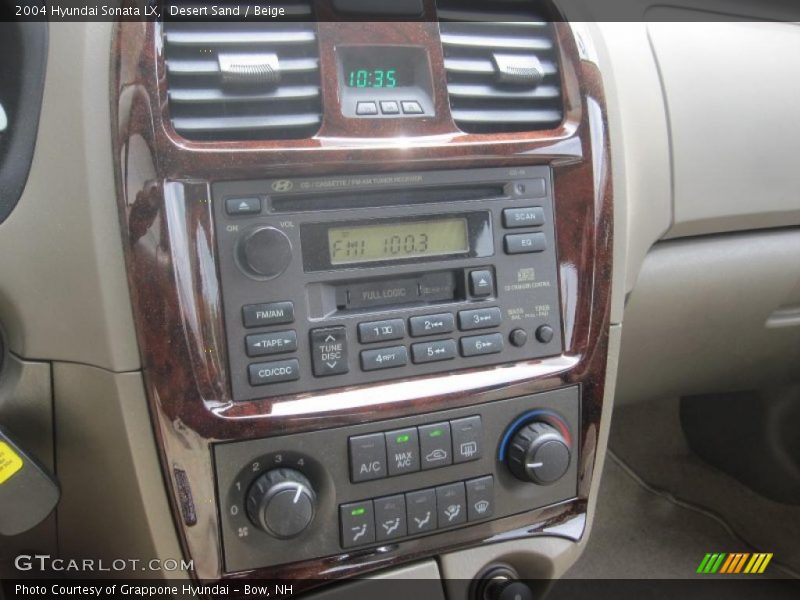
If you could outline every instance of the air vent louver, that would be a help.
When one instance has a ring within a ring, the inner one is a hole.
[[[562,94],[554,27],[543,10],[537,11],[537,3],[516,1],[467,3],[462,0],[438,0],[438,14],[452,115],[459,128],[468,133],[489,133],[539,130],[552,128],[560,124],[563,116]]]
[[[173,128],[185,138],[195,140],[243,140],[294,139],[311,137],[318,131],[321,121],[321,100],[317,35],[309,4],[294,5],[296,17],[308,21],[286,22],[169,22],[164,24],[164,44],[169,94],[169,105]]]

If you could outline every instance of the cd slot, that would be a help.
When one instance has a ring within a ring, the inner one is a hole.
[[[392,206],[403,206],[446,202],[484,200],[491,201],[509,198],[502,184],[473,184],[469,186],[452,186],[409,188],[402,190],[384,189],[314,192],[312,193],[295,193],[270,197],[270,205],[272,213],[301,212]]]

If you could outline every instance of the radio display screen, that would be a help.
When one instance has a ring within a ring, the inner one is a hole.
[[[332,265],[409,259],[414,258],[440,256],[465,253],[469,251],[469,240],[467,219],[463,217],[395,222],[386,224],[333,227],[328,230],[328,246]]]

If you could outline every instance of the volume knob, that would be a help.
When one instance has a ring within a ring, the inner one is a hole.
[[[307,528],[314,519],[316,504],[316,495],[308,479],[301,472],[291,469],[274,469],[260,476],[249,489],[246,502],[247,513],[252,523],[275,538],[284,539],[295,537]]]
[[[260,226],[245,232],[238,242],[237,254],[240,266],[248,275],[260,279],[271,279],[283,273],[290,263],[292,255],[292,249],[290,241],[285,233],[273,227],[267,226]]]
[[[519,479],[532,482],[540,485],[549,485],[560,479],[566,472],[569,466],[571,457],[569,447],[561,433],[555,427],[543,422],[534,422],[525,426],[514,435],[508,448],[507,464],[512,473]]]

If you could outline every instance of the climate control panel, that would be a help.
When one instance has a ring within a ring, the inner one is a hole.
[[[522,397],[408,417],[257,440],[216,444],[214,450],[226,572],[233,572],[335,555],[369,546],[395,544],[422,536],[446,535],[449,530],[480,526],[487,522],[571,499],[576,495],[579,451],[580,394],[577,386]]]

